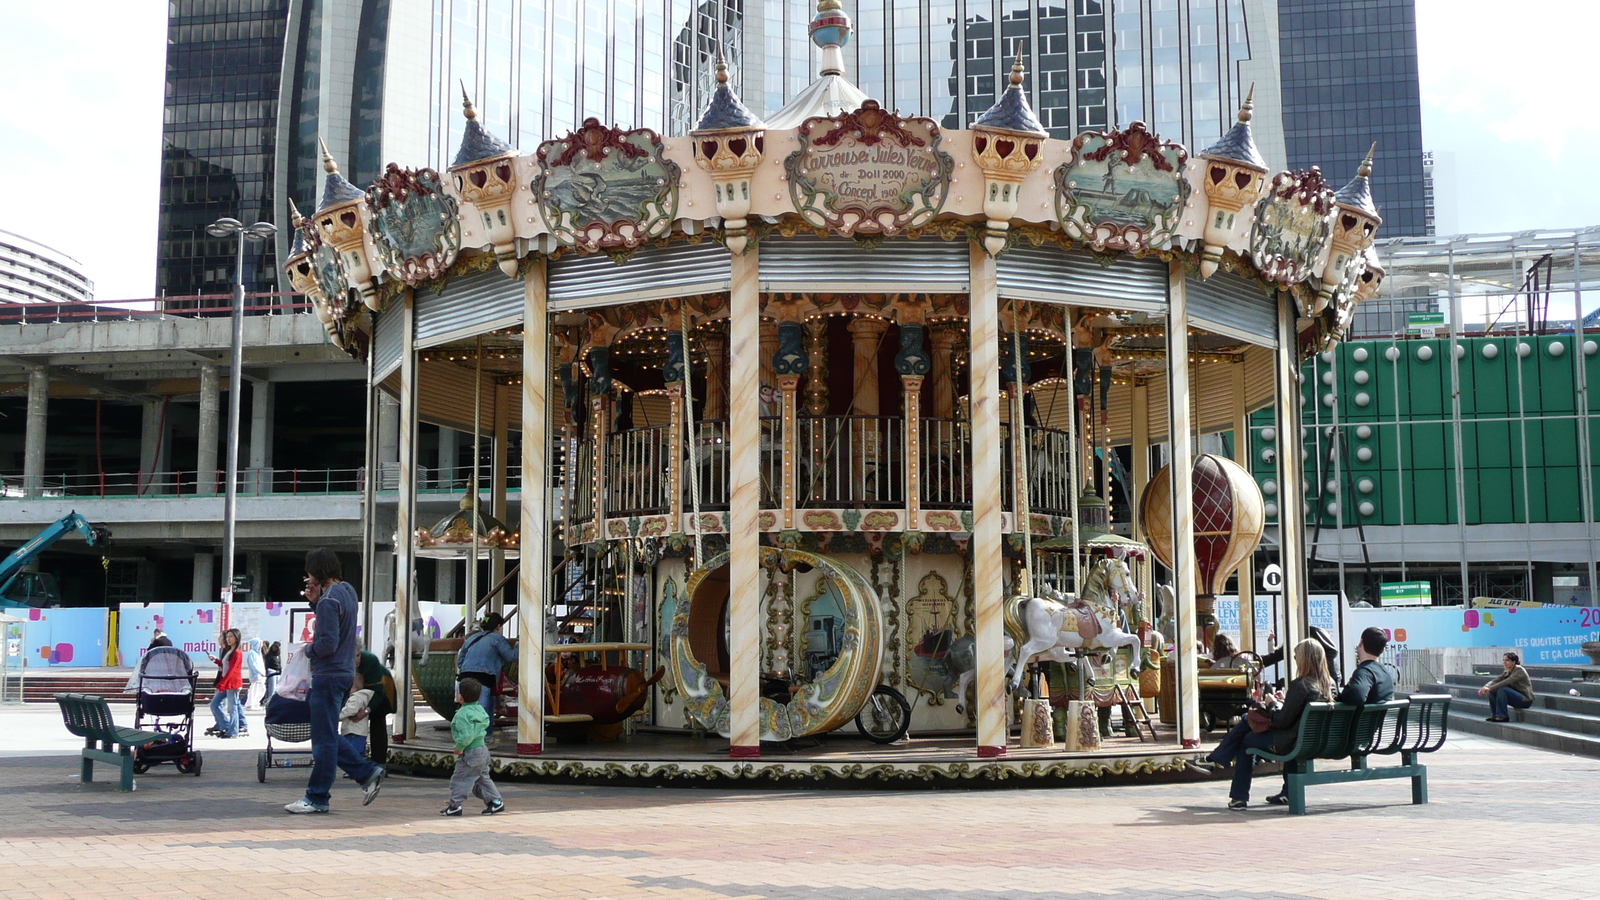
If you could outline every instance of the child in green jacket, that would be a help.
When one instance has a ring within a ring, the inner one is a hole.
[[[482,815],[494,815],[506,809],[502,798],[490,775],[491,757],[485,745],[485,738],[490,726],[488,714],[479,702],[483,688],[475,679],[467,678],[458,681],[456,696],[458,709],[452,720],[451,729],[457,759],[451,779],[449,805],[440,812],[444,816],[461,816],[463,804],[469,792],[486,802]]]

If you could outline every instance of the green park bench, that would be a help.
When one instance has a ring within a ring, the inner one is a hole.
[[[98,696],[72,693],[58,693],[54,696],[61,710],[67,731],[86,739],[82,754],[81,780],[85,783],[92,783],[94,760],[120,765],[120,791],[134,791],[135,749],[166,741],[170,736],[160,733],[116,726],[106,699]]]
[[[1284,763],[1286,772],[1285,789],[1291,814],[1305,814],[1305,788],[1312,785],[1399,778],[1411,778],[1413,804],[1427,804],[1427,767],[1418,761],[1418,754],[1436,751],[1447,737],[1449,695],[1416,695],[1408,699],[1361,706],[1326,703],[1309,703],[1300,722],[1295,745],[1286,753],[1278,754],[1266,749],[1252,748],[1247,751],[1258,758]],[[1316,760],[1351,760],[1349,770],[1316,771]],[[1401,756],[1400,765],[1373,767],[1368,764],[1370,757],[1396,754]]]

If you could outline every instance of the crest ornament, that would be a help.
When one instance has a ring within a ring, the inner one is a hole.
[[[1073,139],[1070,159],[1056,170],[1057,216],[1069,238],[1086,241],[1094,252],[1127,251],[1138,253],[1167,245],[1175,235],[1189,192],[1188,182],[1180,176],[1189,155],[1181,145],[1163,140],[1136,120],[1126,129],[1103,132],[1085,132]]]
[[[801,146],[784,160],[792,200],[801,217],[811,226],[828,228],[848,237],[855,234],[892,234],[924,224],[938,214],[946,201],[955,160],[939,148],[941,136],[937,123],[927,118],[905,117],[883,110],[876,101],[867,99],[858,110],[829,117],[812,117],[803,122],[796,133]]]
[[[1284,287],[1302,282],[1316,274],[1313,266],[1330,239],[1334,192],[1327,186],[1317,166],[1303,172],[1281,172],[1273,179],[1265,196],[1257,203],[1250,241],[1250,254],[1262,277]],[[1309,315],[1310,309],[1301,311]]]
[[[540,169],[532,187],[544,218],[559,242],[587,252],[633,248],[648,240],[666,237],[676,216],[681,168],[665,155],[660,135],[649,129],[624,130],[602,126],[596,118],[587,118],[581,128],[562,138],[542,143],[535,154]]]
[[[455,198],[445,192],[439,174],[431,168],[414,170],[389,163],[383,176],[368,189],[367,198],[371,213],[370,233],[386,273],[411,285],[440,277],[454,261],[460,248],[461,230],[457,215],[459,208]]]

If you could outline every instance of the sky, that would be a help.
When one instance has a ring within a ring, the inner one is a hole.
[[[101,300],[148,298],[154,293],[166,6],[165,0],[80,0],[63,16],[58,5],[22,0],[0,0],[0,206],[0,226],[63,251],[81,261]],[[1501,232],[1600,225],[1600,179],[1589,171],[1600,140],[1600,105],[1594,101],[1594,32],[1600,24],[1600,5],[1590,0],[1527,0],[1509,7],[1501,0],[1416,0],[1424,145],[1453,160],[1456,231]]]

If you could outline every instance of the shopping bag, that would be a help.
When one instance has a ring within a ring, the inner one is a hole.
[[[307,644],[287,644],[282,649],[284,662],[283,671],[279,677],[275,692],[279,696],[292,700],[306,700],[311,682],[311,672],[309,658],[305,652]]]

